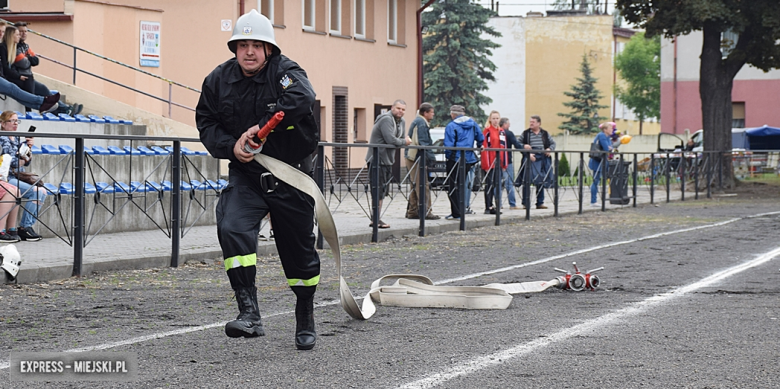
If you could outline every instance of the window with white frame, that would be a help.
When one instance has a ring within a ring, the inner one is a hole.
[[[270,20],[273,25],[274,21],[274,0],[261,0],[259,6],[259,12]]]
[[[354,36],[360,38],[366,38],[366,17],[365,0],[354,0]]]
[[[397,43],[397,36],[398,32],[397,29],[398,25],[397,4],[397,0],[388,0],[388,43]]]
[[[303,5],[302,9],[303,9],[302,17],[304,30],[315,30],[315,16],[316,0],[302,0]]]
[[[341,0],[330,0],[330,32],[334,34],[341,34]]]

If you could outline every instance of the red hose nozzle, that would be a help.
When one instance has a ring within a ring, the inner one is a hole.
[[[253,152],[259,148],[265,142],[265,139],[276,126],[283,120],[284,116],[284,111],[277,111],[271,118],[258,132],[255,137],[254,141],[260,145],[260,146],[256,147],[252,147],[248,142],[245,148],[247,152]]]

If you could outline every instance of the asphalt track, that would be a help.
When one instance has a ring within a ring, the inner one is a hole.
[[[228,339],[223,335],[223,322],[197,310],[184,314],[187,304],[169,302],[184,318],[176,330],[144,323],[123,323],[123,332],[106,335],[86,321],[71,337],[79,347],[69,348],[39,340],[23,351],[128,351],[138,353],[140,379],[131,383],[30,383],[8,382],[8,354],[2,355],[0,387],[61,387],[346,388],[644,388],[780,388],[780,205],[767,202],[758,204],[680,205],[623,210],[611,224],[584,226],[558,219],[544,222],[558,233],[507,249],[498,247],[509,236],[526,237],[528,225],[505,226],[455,234],[451,237],[408,238],[396,242],[345,250],[346,273],[355,294],[363,295],[371,281],[388,272],[423,273],[443,285],[468,285],[553,279],[552,267],[569,268],[574,260],[583,268],[607,267],[601,274],[604,288],[594,292],[547,291],[539,294],[516,296],[508,310],[488,311],[378,307],[378,313],[368,321],[353,321],[337,305],[333,276],[326,279],[318,292],[316,319],[320,336],[316,348],[310,352],[296,351],[292,345],[294,299],[286,292],[261,293],[261,304],[267,336],[253,339]],[[219,316],[236,314],[232,306],[218,312]],[[592,214],[590,222],[606,216]],[[224,294],[225,284],[215,288]]]

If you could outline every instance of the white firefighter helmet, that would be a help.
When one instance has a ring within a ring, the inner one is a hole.
[[[227,44],[232,53],[236,53],[236,41],[245,40],[255,40],[270,43],[274,48],[273,50],[274,54],[279,54],[281,51],[275,40],[273,26],[269,19],[265,16],[253,9],[249,12],[239,17],[235,24],[232,35]]]
[[[19,253],[16,248],[14,244],[9,244],[0,248],[0,266],[8,275],[11,280],[14,280],[18,274],[21,263],[21,258]]]

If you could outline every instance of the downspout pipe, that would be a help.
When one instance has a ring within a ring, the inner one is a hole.
[[[243,15],[244,15],[245,11],[245,0],[239,0],[239,17]]]
[[[430,0],[417,10],[416,14],[417,20],[416,19],[417,29],[417,50],[418,48],[417,57],[417,104],[418,108],[423,101],[424,90],[423,71],[423,50],[422,27],[421,16],[422,12],[432,4],[436,0]]]

